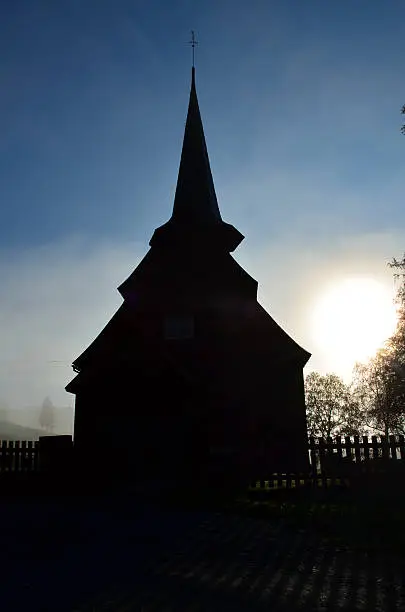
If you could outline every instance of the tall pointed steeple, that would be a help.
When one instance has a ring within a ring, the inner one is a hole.
[[[185,222],[206,224],[222,222],[216,196],[202,122],[199,107],[195,83],[195,70],[193,66],[189,103],[178,177],[173,210],[173,219]]]
[[[188,242],[200,245],[201,240],[225,249],[229,252],[234,250],[243,239],[243,235],[235,228],[222,220],[215,191],[196,90],[195,79],[195,69],[193,65],[188,110],[173,210],[171,219],[155,231],[150,242],[151,246],[158,245]]]

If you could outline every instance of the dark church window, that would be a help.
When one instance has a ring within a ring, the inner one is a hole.
[[[191,339],[194,337],[194,316],[183,316],[167,316],[165,320],[165,338],[169,340],[174,340]]]

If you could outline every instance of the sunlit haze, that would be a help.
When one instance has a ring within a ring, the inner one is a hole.
[[[338,280],[320,289],[319,295],[313,310],[311,324],[312,333],[317,346],[333,355],[336,362],[336,369],[344,375],[348,375],[357,361],[363,362],[374,355],[395,330],[396,324],[396,311],[393,292],[388,290],[382,283],[372,278],[361,277]]]

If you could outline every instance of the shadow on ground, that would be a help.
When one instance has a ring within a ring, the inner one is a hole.
[[[1,605],[3,610],[58,611],[155,611],[278,610],[405,610],[405,575],[400,556],[389,549],[356,546],[352,537],[342,538],[341,529],[349,518],[345,516],[338,530],[331,528],[340,515],[331,510],[321,512],[323,503],[317,500],[318,518],[307,512],[312,504],[273,499],[267,502],[213,503],[201,504],[201,500],[186,504],[180,499],[163,504],[159,500],[141,501],[132,496],[113,497],[28,500],[21,499],[2,503],[0,535],[5,562],[0,590]]]

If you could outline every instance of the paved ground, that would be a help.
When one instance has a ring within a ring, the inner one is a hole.
[[[98,612],[204,611],[309,610],[346,610],[405,611],[405,569],[397,559],[371,556],[329,546],[313,533],[291,529],[281,523],[273,524],[262,520],[206,513],[160,512],[152,507],[141,509],[127,506],[120,510],[83,508],[79,511],[49,503],[24,507],[20,504],[3,508],[1,529],[2,557],[6,562],[0,588],[1,610]]]

